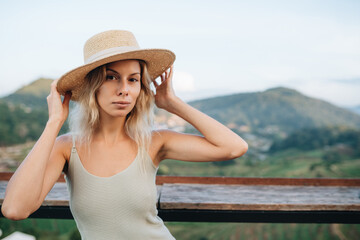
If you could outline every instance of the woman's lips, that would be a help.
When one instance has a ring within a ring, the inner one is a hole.
[[[131,103],[132,102],[124,101],[115,101],[117,102],[113,102],[111,103],[120,108],[124,108],[130,105]]]

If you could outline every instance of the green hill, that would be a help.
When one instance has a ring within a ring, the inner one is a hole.
[[[39,78],[28,85],[21,88],[17,90],[14,94],[21,95],[30,95],[39,97],[43,97],[48,95],[50,90],[50,86],[53,80],[54,79],[44,78]]]
[[[5,97],[0,99],[0,100],[17,105],[21,105],[25,107],[32,108],[43,108],[47,110],[47,106],[46,97],[50,91],[50,86],[53,79],[44,78],[40,78],[25,86],[19,89],[13,93]]]
[[[344,126],[354,128],[360,128],[360,116],[346,109],[335,106],[325,101],[306,96],[297,91],[288,88],[278,87],[261,92],[247,93],[243,93],[206,99],[190,102],[191,105],[211,116],[234,129],[249,129],[251,132],[261,134],[274,134],[285,133],[286,135],[296,130],[314,127],[337,126]]]

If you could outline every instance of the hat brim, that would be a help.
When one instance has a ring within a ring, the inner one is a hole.
[[[88,73],[98,67],[109,63],[121,60],[136,59],[146,61],[147,69],[152,80],[156,79],[158,77],[167,69],[172,65],[175,60],[175,55],[172,51],[165,49],[141,49],[112,55],[81,66],[74,69],[62,75],[57,83],[57,88],[58,92],[62,95],[69,91],[72,93],[71,100],[77,101],[80,95],[80,91],[85,82],[85,78]]]

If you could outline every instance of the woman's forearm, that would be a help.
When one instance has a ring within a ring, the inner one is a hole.
[[[27,217],[39,203],[40,197],[43,189],[45,173],[56,138],[63,124],[66,120],[68,115],[71,93],[67,93],[62,101],[56,87],[58,80],[56,80],[51,84],[50,93],[47,98],[49,114],[49,119],[43,132],[31,151],[18,168],[10,180],[7,187],[3,204],[1,210],[4,215],[14,218],[20,218]]]
[[[49,121],[39,139],[36,143],[31,151],[23,161],[10,180],[7,187],[3,204],[2,205],[2,211],[8,211],[10,216],[19,216],[29,214],[33,209],[37,203],[42,190],[46,166],[48,161],[56,139],[62,124],[56,121]]]
[[[203,135],[206,140],[215,146],[220,148],[229,154],[230,158],[235,157],[233,158],[243,155],[247,151],[248,145],[241,137],[219,122],[184,102],[180,99],[178,97],[174,96],[168,103],[166,110],[181,117],[192,125]]]

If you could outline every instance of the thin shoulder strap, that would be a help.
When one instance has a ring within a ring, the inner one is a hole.
[[[72,145],[73,143],[72,148],[72,152],[75,152],[76,150],[75,141],[75,137],[76,136],[72,135]]]

